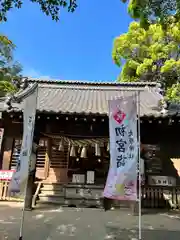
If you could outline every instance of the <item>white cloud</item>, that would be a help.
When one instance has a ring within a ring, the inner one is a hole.
[[[23,71],[23,75],[30,78],[37,78],[46,80],[50,80],[52,78],[50,76],[44,75],[38,71],[34,70],[36,69],[31,68],[29,69],[24,69]]]

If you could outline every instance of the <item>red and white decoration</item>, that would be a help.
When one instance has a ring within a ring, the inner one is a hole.
[[[15,171],[16,170],[0,170],[0,181],[10,181],[12,178],[13,174]]]

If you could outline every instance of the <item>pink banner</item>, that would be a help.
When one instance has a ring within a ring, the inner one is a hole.
[[[137,120],[136,97],[132,95],[131,97],[112,100],[109,103],[109,118],[110,140],[110,164],[109,171],[104,192],[104,197],[119,200],[128,200],[133,201],[137,200],[137,164],[138,156],[137,133]]]

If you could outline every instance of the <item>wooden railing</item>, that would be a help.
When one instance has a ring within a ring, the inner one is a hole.
[[[142,207],[145,208],[163,208],[180,209],[180,186],[174,187],[170,187],[152,186],[154,187],[143,186],[142,189]],[[4,201],[12,200],[8,193],[8,188],[9,182],[7,181],[0,181],[0,200],[6,200]],[[37,185],[37,188],[35,194],[33,198],[33,205],[35,205],[36,199],[40,191],[42,184],[40,181]],[[62,187],[66,188],[65,185]]]
[[[9,189],[8,189],[10,181],[0,181],[0,201],[23,201],[22,195],[21,197],[19,193],[19,195],[15,193],[10,195],[9,193]]]
[[[171,187],[165,186],[166,187],[158,186],[152,186],[150,187],[142,187],[142,207],[145,208],[180,208],[180,186],[175,187]]]
[[[32,201],[32,207],[34,208],[36,204],[37,199],[40,192],[41,186],[42,186],[42,182],[40,180],[40,183],[39,181],[34,195]]]
[[[8,192],[8,189],[9,181],[0,181],[0,200],[9,200],[8,194],[9,196]]]

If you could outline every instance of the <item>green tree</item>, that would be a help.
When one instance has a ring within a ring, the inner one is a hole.
[[[128,32],[119,36],[115,39],[113,49],[112,56],[115,63],[120,67],[122,67],[122,70],[118,79],[120,81],[127,82],[142,81],[146,81],[159,82],[163,87],[165,91],[167,99],[178,102],[180,101],[180,41],[180,22],[176,21],[174,17],[168,18],[168,24],[165,30],[160,23],[151,24],[148,29],[142,28],[138,22],[132,22],[129,26]]]
[[[120,0],[125,3],[128,2],[128,12],[132,18],[140,20],[141,24],[143,27],[155,22],[158,23],[165,23],[169,16],[175,15],[174,16],[179,19],[180,15],[180,0]]]
[[[22,69],[19,63],[13,61],[13,53],[15,46],[6,36],[2,35],[0,35],[0,98],[8,93],[13,93],[17,91],[20,87],[21,81],[21,76],[20,74]]]
[[[74,12],[77,6],[76,0],[27,0],[33,3],[37,3],[40,7],[41,11],[47,15],[47,16],[51,16],[53,20],[59,20],[59,16],[60,10],[61,8],[65,8],[67,7],[69,12]],[[10,9],[17,8],[21,8],[25,0],[1,0],[0,3],[0,21],[6,21],[7,19],[7,14]]]

